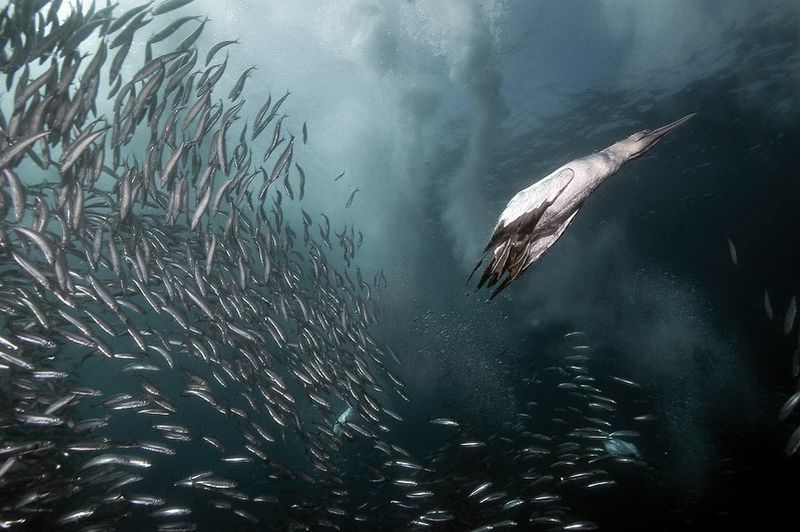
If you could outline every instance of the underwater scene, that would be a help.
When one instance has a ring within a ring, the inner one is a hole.
[[[0,530],[273,530],[612,531],[794,529],[798,516],[796,483],[800,477],[800,172],[800,4],[794,1],[612,0],[0,0]]]

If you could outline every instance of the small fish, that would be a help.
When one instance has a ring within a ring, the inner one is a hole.
[[[625,385],[628,386],[636,388],[640,387],[640,385],[634,381],[624,378],[616,376],[611,375],[610,377],[615,381]]]
[[[788,440],[785,449],[785,456],[789,457],[795,454],[800,447],[800,426],[798,426],[791,435]]]
[[[797,297],[793,296],[790,301],[784,318],[783,325],[783,331],[784,335],[788,335],[792,331],[796,317],[797,309],[796,302],[796,298]]]
[[[151,513],[150,512],[150,516],[155,518],[174,517],[184,516],[188,515],[192,512],[191,508],[183,506],[173,506],[159,509]]]
[[[797,391],[791,396],[787,400],[782,407],[779,413],[779,420],[782,422],[786,420],[791,414],[793,412],[800,401],[800,391]]]
[[[361,189],[357,188],[351,193],[351,194],[346,204],[345,208],[349,208],[351,205],[357,192]]]
[[[182,41],[177,45],[176,50],[180,51],[184,51],[189,50],[192,46],[199,38],[202,33],[205,24],[210,20],[206,15],[203,19],[195,30],[194,30]]]
[[[234,100],[238,98],[242,91],[244,87],[245,82],[252,71],[256,69],[255,66],[251,66],[243,71],[231,90],[228,96],[230,100]]]
[[[733,242],[730,238],[727,238],[727,241],[730,258],[734,266],[738,265],[737,254],[736,248]]]
[[[230,40],[222,41],[214,45],[209,51],[206,56],[205,66],[208,66],[210,62],[218,51],[227,46],[238,43],[238,39],[234,40]]]
[[[615,485],[617,481],[611,480],[601,480],[599,481],[591,482],[584,487],[592,489],[596,488],[609,487]]]
[[[509,501],[508,501],[501,506],[501,511],[506,511],[510,509],[514,508],[523,504],[523,501],[520,499],[513,499]]]
[[[773,309],[769,294],[765,288],[764,293],[764,308],[767,319],[771,321],[774,317]]]
[[[17,141],[7,148],[0,152],[0,168],[5,168],[14,158],[22,153],[38,140],[50,134],[49,130],[34,134],[24,139]]]
[[[298,199],[301,200],[303,199],[305,191],[305,185],[306,181],[305,174],[303,170],[299,165],[300,164],[295,163],[295,166],[298,172],[299,182],[299,195]]]
[[[175,10],[188,4],[194,0],[165,0],[158,4],[150,10],[153,15],[159,15],[170,11]]]
[[[564,524],[562,527],[562,530],[575,531],[581,531],[596,530],[599,528],[598,524],[590,521],[576,521]]]
[[[192,20],[196,20],[200,17],[194,16],[187,16],[176,19],[164,28],[150,37],[147,42],[153,44],[161,41],[167,38],[180,28],[184,24]]]

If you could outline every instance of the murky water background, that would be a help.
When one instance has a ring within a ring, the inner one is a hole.
[[[156,456],[134,491],[167,497],[168,504],[192,508],[185,520],[207,529],[234,518],[212,502],[226,491],[203,493],[173,484],[195,471],[223,470],[249,498],[268,492],[275,502],[239,502],[259,523],[235,516],[237,527],[337,526],[341,529],[407,529],[427,511],[448,511],[453,517],[423,524],[456,530],[512,520],[521,528],[554,524],[530,521],[554,511],[565,524],[581,519],[608,530],[679,529],[794,522],[790,487],[798,474],[797,459],[783,454],[798,417],[778,421],[778,410],[796,389],[790,360],[798,344],[797,326],[784,335],[784,316],[798,290],[797,148],[798,144],[799,10],[794,3],[664,1],[655,6],[627,0],[551,2],[283,2],[195,0],[138,30],[120,71],[127,82],[143,67],[148,36],[184,15],[209,17],[197,42],[199,70],[214,43],[236,38],[211,63],[228,62],[211,101],[235,105],[228,95],[242,71],[255,65],[241,93],[240,119],[226,136],[231,155],[245,121],[251,124],[264,100],[290,94],[280,110],[284,140],[263,167],[268,174],[293,134],[295,158],[307,178],[303,199],[290,198],[280,177],[263,205],[275,208],[277,190],[282,193],[285,220],[300,261],[317,253],[302,245],[305,210],[313,220],[311,238],[329,258],[332,270],[364,278],[379,298],[361,329],[398,355],[398,365],[384,348],[368,366],[378,374],[385,367],[404,384],[397,387],[382,373],[369,395],[404,421],[381,415],[388,431],[332,438],[309,433],[316,421],[329,429],[348,404],[344,373],[323,377],[327,410],[306,396],[311,389],[284,371],[307,363],[299,332],[288,363],[272,343],[268,350],[286,382],[303,429],[279,428],[266,454],[291,472],[279,475],[258,464],[219,465],[221,453],[197,438],[211,432],[235,452],[255,415],[210,417],[208,406],[181,395],[194,374],[212,383],[215,403],[247,409],[240,391],[255,392],[247,378],[228,388],[213,384],[208,365],[173,342],[176,368],[163,367],[151,379],[179,408],[168,421],[192,428],[194,439],[172,456]],[[692,111],[700,115],[639,160],[631,162],[593,195],[549,254],[493,302],[465,281],[503,208],[512,195],[570,159],[590,153],[641,129],[658,127]],[[593,415],[564,382],[591,384],[615,401],[615,412],[594,412],[617,430],[635,430],[641,461],[600,463],[610,486],[595,490],[562,481],[570,473],[601,468],[567,456],[576,431]],[[141,394],[141,387],[123,365],[60,339],[55,364],[76,383],[114,393]],[[19,503],[38,483],[30,479],[4,496],[3,519],[54,520],[74,507],[67,503]],[[115,441],[159,438],[149,417],[125,411],[124,420],[91,435]],[[24,370],[3,368],[4,432],[18,429],[19,402],[12,385]],[[135,294],[130,299],[146,310],[137,325],[170,337],[186,332]],[[154,526],[151,510],[115,506],[108,526],[131,530]],[[142,164],[153,140],[146,125],[138,127],[118,162]],[[60,179],[54,167],[44,172],[27,155],[13,168],[26,186]],[[319,278],[305,273],[273,294],[289,300],[315,293]],[[97,113],[115,121],[106,68],[115,54],[110,49],[98,91]],[[17,70],[0,97],[7,132],[21,75]],[[202,22],[197,18],[158,44],[154,57],[173,49]],[[274,122],[255,141],[246,136],[257,169],[272,139]],[[70,404],[70,420],[98,416],[94,398]],[[484,479],[501,498],[481,503],[467,495]],[[210,228],[181,235],[207,254]],[[307,461],[315,444],[335,472],[315,470]],[[88,456],[72,453],[62,476],[79,475]],[[387,462],[403,459],[395,444],[421,469],[408,474]],[[120,329],[120,339],[106,340],[114,353],[132,350],[131,339]],[[20,269],[7,248],[2,261],[4,283]],[[102,38],[94,31],[80,44],[80,53],[95,54]],[[220,287],[239,279],[236,259],[219,276]],[[322,213],[329,217],[333,250],[322,247]],[[94,486],[71,499],[79,507],[100,497]],[[216,334],[196,309],[187,315],[210,337]],[[341,231],[364,243],[348,258]],[[68,265],[82,275],[91,270],[79,254]],[[408,497],[404,477],[416,479],[419,497]],[[15,47],[5,27],[2,48],[8,59]],[[338,349],[361,356],[344,333]],[[458,421],[457,430],[430,423],[439,417]],[[116,182],[106,174],[96,186],[112,192]],[[30,79],[50,66],[30,60]],[[181,168],[193,183],[201,172],[188,163]],[[280,324],[297,331],[300,310]],[[70,440],[43,430],[62,451]],[[212,164],[214,150],[202,143],[203,164]],[[370,380],[360,374],[351,384],[370,391]],[[172,232],[164,218],[153,217],[150,226]],[[66,21],[74,3],[62,2],[58,17]],[[115,18],[138,3],[126,1],[112,11]],[[774,311],[770,321],[764,310],[765,289]],[[484,443],[471,454],[460,445],[472,441]],[[107,166],[112,159],[111,139],[104,136]],[[297,172],[292,165],[290,186],[298,197]],[[21,326],[7,316],[4,335]],[[191,269],[186,256],[163,254]],[[7,213],[3,229],[12,236],[14,223]],[[542,493],[558,495],[558,500],[534,502]],[[260,173],[251,186],[255,197],[263,180]],[[25,438],[37,438],[36,428],[24,427]],[[526,450],[541,443],[549,455]],[[161,123],[177,105],[171,98]],[[225,347],[235,361],[237,342]],[[727,240],[737,249],[734,265]],[[502,510],[518,496],[523,503]]]

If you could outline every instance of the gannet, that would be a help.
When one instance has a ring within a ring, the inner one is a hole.
[[[490,239],[470,277],[480,268],[487,253],[492,250],[491,259],[480,279],[478,288],[486,284],[489,288],[500,282],[489,299],[494,297],[541,257],[558,240],[591,193],[608,178],[617,172],[624,163],[641,156],[652,148],[665,135],[694,117],[698,113],[692,113],[676,121],[652,131],[642,130],[598,152],[569,162],[537,182],[517,193],[509,202],[500,216]]]

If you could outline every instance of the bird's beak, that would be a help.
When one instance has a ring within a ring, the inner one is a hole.
[[[696,113],[691,113],[671,123],[646,133],[641,137],[637,143],[640,149],[632,158],[638,157],[646,152],[650,149],[660,140],[670,132],[682,125],[698,114]]]
[[[644,138],[649,138],[654,143],[671,131],[682,125],[688,121],[692,118],[698,114],[696,113],[691,113],[669,124],[657,129],[650,132],[646,134]]]

